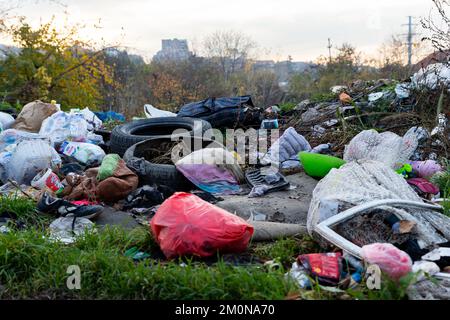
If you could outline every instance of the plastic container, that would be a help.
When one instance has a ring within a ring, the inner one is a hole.
[[[46,169],[48,170],[43,170],[36,175],[31,182],[31,186],[41,190],[47,188],[55,192],[56,192],[64,188],[64,187],[57,175],[50,169]]]
[[[339,168],[347,162],[339,158],[321,154],[305,152],[301,152],[297,155],[304,169],[307,174],[313,177],[322,178],[328,174],[331,169],[335,168]]]
[[[265,119],[267,120],[263,120],[261,124],[261,129],[278,129],[279,125],[278,123],[278,119]]]

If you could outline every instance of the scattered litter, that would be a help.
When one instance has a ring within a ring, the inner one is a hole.
[[[93,166],[101,164],[102,161],[105,156],[104,150],[100,147],[89,143],[64,141],[59,148],[59,152],[63,154],[74,158],[81,163],[86,165]]]
[[[305,171],[309,176],[313,177],[322,178],[326,176],[331,170],[335,168],[339,168],[346,163],[345,161],[339,158],[321,154],[317,153],[304,152],[300,152],[298,156],[301,163]]]
[[[376,243],[364,246],[363,245],[361,252],[363,259],[370,264],[375,264],[379,266],[381,270],[388,274],[392,279],[397,280],[411,271],[412,267],[412,261],[409,255],[389,243]]]
[[[85,119],[83,114],[77,113],[70,114],[62,111],[60,111],[53,114],[42,122],[39,132],[40,135],[47,137],[51,140],[52,146],[66,141],[86,142],[88,139],[88,123]]]
[[[0,112],[0,121],[1,131],[8,129],[12,128],[11,127],[15,122],[15,121],[14,117],[9,114],[4,112]]]
[[[291,268],[288,273],[285,274],[285,278],[289,279],[290,278],[296,282],[299,287],[305,289],[309,289],[312,287],[310,278],[306,270],[302,265],[301,263],[295,262],[294,261]]]
[[[144,107],[144,112],[147,118],[162,117],[171,117],[176,116],[176,114],[169,111],[162,110],[158,109],[153,106],[149,104],[145,104]]]
[[[49,227],[50,235],[50,239],[54,241],[58,241],[66,244],[70,244],[75,242],[77,237],[81,236],[88,232],[95,230],[95,225],[89,219],[83,218],[76,218],[74,223],[74,218],[70,217],[60,217],[52,222]]]
[[[30,185],[32,180],[41,170],[55,167],[61,163],[61,159],[54,149],[45,142],[41,140],[25,140],[18,144],[10,159],[7,166],[8,178],[13,180],[20,184],[25,184]]]
[[[242,191],[238,181],[243,181],[243,173],[239,165],[236,157],[230,152],[222,148],[205,148],[193,152],[189,154],[175,163],[177,169],[189,180],[200,189],[213,194],[236,194]]]
[[[315,253],[311,254],[305,254],[301,255],[297,258],[297,262],[301,264],[312,279],[317,279],[320,284],[327,285],[337,285],[340,279],[341,271],[341,261],[342,255],[339,253]]]
[[[51,116],[59,110],[56,105],[36,100],[25,105],[17,117],[12,127],[17,130],[29,132],[36,133],[40,132],[41,127],[46,119]]]
[[[31,186],[35,187],[37,189],[43,190],[47,188],[54,192],[56,192],[63,189],[65,187],[64,186],[60,181],[59,177],[54,173],[53,173],[52,169],[48,168],[43,170],[36,175],[31,182]]]
[[[370,102],[374,102],[379,100],[384,96],[384,92],[375,92],[377,93],[372,93],[368,95],[368,101]]]
[[[124,115],[123,114],[112,111],[107,111],[105,112],[94,112],[95,115],[103,122],[112,121],[116,121],[123,122],[126,120]]]
[[[350,104],[352,102],[352,98],[347,93],[343,92],[341,94],[340,92],[339,98],[340,102],[345,105],[346,104]]]
[[[156,188],[149,186],[144,186],[137,189],[128,195],[126,199],[125,198],[125,203],[123,207],[124,210],[129,210],[135,208],[145,208],[152,207],[156,205],[160,204],[165,200],[163,193]]]
[[[417,280],[419,281],[423,280],[427,277],[432,276],[440,272],[440,268],[439,267],[436,263],[428,261],[416,261],[412,266],[412,272],[414,273],[418,273],[418,277]]]
[[[146,258],[150,257],[150,254],[140,251],[139,250],[137,247],[133,247],[129,249],[123,254],[126,256],[132,258],[132,259],[137,261],[146,259]]]
[[[416,88],[421,88],[425,87],[433,90],[437,88],[441,84],[445,86],[450,85],[450,68],[446,64],[440,63],[433,63],[435,64],[430,64],[424,68],[422,68],[411,77],[411,81],[412,85]]]
[[[269,164],[271,163],[277,166],[281,166],[283,168],[289,168],[284,163],[290,160],[295,160],[296,167],[300,165],[296,158],[297,154],[301,151],[310,151],[311,147],[307,140],[301,135],[296,132],[294,128],[290,127],[291,128],[286,129],[282,135],[270,148],[266,155],[260,160],[264,164]],[[293,167],[291,161],[289,167]]]
[[[395,92],[398,98],[401,99],[405,99],[409,97],[410,95],[410,84],[408,83],[398,83],[395,88]]]
[[[245,176],[247,182],[252,188],[249,197],[256,197],[261,196],[269,192],[284,190],[289,188],[289,183],[282,174],[277,171],[273,171],[264,173],[261,172],[261,169],[251,169],[246,171]]]
[[[419,177],[424,178],[429,178],[438,172],[442,171],[442,168],[436,161],[432,160],[426,160],[424,161],[411,161],[410,163],[412,167],[413,172]]]
[[[417,148],[418,146],[418,141],[414,134],[409,134],[401,137],[391,132],[387,132],[379,133],[374,130],[365,130],[356,135],[345,148],[344,155],[344,160],[348,162],[353,161],[367,159],[379,161],[384,163],[393,168],[396,168],[407,162]]]

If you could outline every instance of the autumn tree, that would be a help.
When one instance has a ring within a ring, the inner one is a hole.
[[[0,91],[4,96],[4,101],[13,102],[18,100],[23,103],[37,99],[48,100],[53,99],[58,101],[64,107],[81,107],[88,106],[94,108],[103,104],[103,99],[100,88],[101,82],[112,83],[112,72],[104,61],[104,49],[97,50],[91,43],[76,38],[79,31],[79,26],[68,27],[64,30],[57,30],[53,25],[52,21],[43,24],[35,30],[22,18],[21,18],[19,23],[9,26],[4,30],[12,39],[19,49],[18,53],[8,53],[7,58],[0,62]]]

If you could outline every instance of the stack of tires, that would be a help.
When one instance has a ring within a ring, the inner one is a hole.
[[[110,149],[111,152],[123,156],[127,149],[138,142],[153,138],[172,137],[176,129],[184,129],[186,133],[192,136],[200,136],[207,130],[212,128],[209,122],[199,119],[194,118],[176,117],[163,117],[161,118],[157,118],[145,119],[134,121],[115,127],[111,132]]]
[[[206,121],[194,118],[174,117],[164,117],[139,120],[127,123],[123,125],[115,127],[111,133],[110,150],[112,153],[116,153],[123,157],[128,167],[137,173],[140,179],[140,184],[145,185],[164,185],[171,188],[176,191],[188,191],[194,188],[191,182],[180,173],[173,164],[161,164],[153,163],[151,159],[146,158],[146,150],[151,149],[157,149],[162,145],[172,141],[176,141],[176,137],[180,137],[192,139],[191,146],[197,146],[206,147],[212,143],[214,144],[212,140],[205,140],[202,136],[206,130],[211,129],[211,125]],[[176,129],[184,129],[182,133],[180,132],[173,134]],[[194,143],[194,140],[201,140],[201,143]]]

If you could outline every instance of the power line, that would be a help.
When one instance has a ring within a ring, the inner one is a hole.
[[[327,47],[329,51],[329,62],[331,63],[332,56],[331,55],[331,49],[332,47],[331,40],[332,39],[328,38],[328,45]]]
[[[415,33],[413,33],[413,26],[418,25],[412,23],[412,16],[408,16],[408,24],[402,24],[402,26],[408,26],[407,40],[408,52],[408,66],[411,66],[412,62],[412,54],[413,40],[413,36],[417,34]]]

